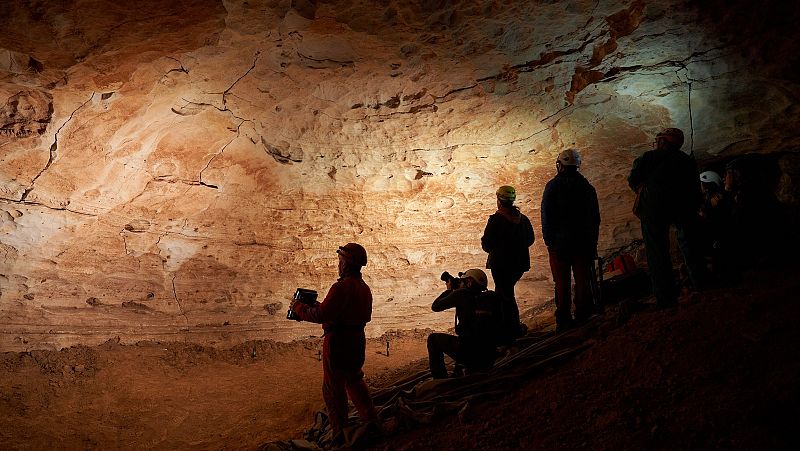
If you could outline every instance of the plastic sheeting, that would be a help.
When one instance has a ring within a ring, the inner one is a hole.
[[[468,413],[471,407],[483,401],[498,398],[511,392],[521,384],[536,377],[546,369],[562,364],[576,354],[590,346],[589,337],[593,335],[600,317],[596,317],[584,326],[561,334],[550,332],[532,332],[517,340],[513,346],[504,350],[504,355],[496,361],[494,367],[488,372],[447,379],[432,380],[429,371],[419,372],[397,381],[393,386],[371,392],[382,425],[391,424],[393,430],[408,430],[418,425],[434,423],[447,416],[457,415],[461,418]],[[332,436],[325,411],[321,410],[316,413],[314,425],[306,432],[305,439],[269,443],[262,445],[260,449],[265,451],[314,450],[331,448]],[[345,428],[345,442],[343,446],[349,448],[360,448],[385,438],[375,434],[366,424],[359,424],[357,413],[351,408],[349,427]]]

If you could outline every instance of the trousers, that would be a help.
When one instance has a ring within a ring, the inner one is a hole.
[[[669,233],[672,222],[656,220],[643,217],[641,223],[642,234],[646,249],[646,254],[653,290],[658,306],[663,307],[670,307],[676,305],[679,292],[679,288],[676,284],[670,251]],[[702,261],[697,244],[698,223],[693,220],[675,222],[677,242],[685,263],[691,283],[696,289],[700,289],[704,278],[704,273]]]
[[[591,256],[578,254],[572,255],[562,255],[550,251],[549,260],[555,286],[556,322],[560,325],[568,325],[572,320],[571,308],[573,303],[571,289],[573,275],[575,282],[575,296],[574,300],[575,310],[575,320],[582,321],[588,318],[594,311],[591,292],[591,266],[593,262]]]
[[[515,285],[521,278],[523,273],[518,271],[500,270],[491,269],[491,273],[495,284],[495,292],[501,296],[512,301],[508,303],[512,310],[509,314],[509,324],[518,325],[519,323],[519,308],[516,302],[515,293]]]
[[[327,333],[324,338],[322,359],[323,363],[323,396],[328,412],[331,428],[334,432],[341,431],[343,427],[347,425],[348,415],[347,396],[351,399],[362,421],[367,422],[377,422],[377,415],[365,381],[362,369],[365,359],[365,349],[366,341],[363,331],[344,331],[340,332]]]
[[[456,362],[464,365],[468,371],[488,371],[493,365],[496,358],[496,349],[493,344],[486,344],[482,345],[465,343],[463,339],[457,336],[443,333],[432,333],[428,336],[427,345],[430,371],[434,379],[447,378],[447,372],[444,359],[445,354],[452,358]],[[485,341],[490,341],[488,336]]]

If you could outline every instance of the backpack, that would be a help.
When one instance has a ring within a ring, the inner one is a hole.
[[[464,310],[461,317],[456,316],[456,332],[459,337],[472,344],[488,347],[493,347],[501,345],[513,340],[516,336],[509,339],[508,335],[519,328],[517,324],[513,328],[508,324],[510,315],[505,313],[509,310],[504,305],[504,299],[492,291],[485,291],[476,294],[472,299],[470,307]]]
[[[637,270],[637,267],[632,256],[626,253],[620,253],[608,264],[606,272],[618,274],[623,274],[633,272]]]

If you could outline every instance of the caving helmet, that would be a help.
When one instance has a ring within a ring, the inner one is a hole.
[[[581,157],[579,152],[575,148],[571,148],[562,151],[558,156],[557,163],[559,163],[563,166],[574,166],[577,168],[579,168],[581,164]]]
[[[718,188],[722,188],[722,179],[719,174],[713,171],[705,171],[700,174],[700,181],[706,183],[712,183],[716,184]]]
[[[513,203],[516,198],[516,192],[514,187],[510,186],[502,186],[498,188],[496,193],[497,197],[500,201]]]
[[[484,271],[480,269],[474,268],[475,269],[470,269],[460,274],[461,278],[471,278],[482,287],[485,288],[488,286],[488,279]]]
[[[367,265],[367,254],[365,249],[360,245],[356,243],[347,243],[347,245],[341,246],[337,249],[337,254],[341,255],[349,262],[360,267]]]

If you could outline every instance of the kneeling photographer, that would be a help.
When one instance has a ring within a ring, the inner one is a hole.
[[[503,299],[493,291],[487,290],[488,278],[481,269],[470,269],[463,273],[459,273],[460,278],[453,277],[447,272],[443,273],[441,278],[446,284],[446,289],[433,303],[431,307],[434,312],[440,312],[455,307],[455,336],[443,333],[432,333],[427,340],[430,370],[434,379],[447,378],[447,372],[444,359],[445,353],[469,372],[486,371],[492,367],[497,356],[497,346],[506,344],[505,329],[503,317]]]
[[[331,287],[322,303],[314,301],[304,303],[303,294],[311,290],[299,290],[290,307],[291,313],[290,318],[322,324],[324,335],[322,359],[323,365],[323,396],[328,412],[331,429],[333,433],[332,445],[341,445],[345,441],[343,430],[348,421],[347,395],[349,394],[362,420],[377,427],[377,415],[363,376],[362,368],[365,361],[365,341],[364,326],[371,320],[372,306],[372,295],[369,287],[362,278],[361,268],[367,264],[367,253],[360,244],[349,243],[337,249],[339,279]]]

